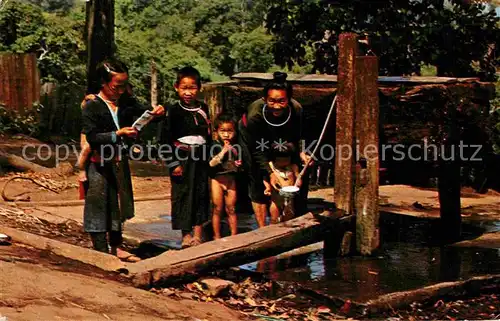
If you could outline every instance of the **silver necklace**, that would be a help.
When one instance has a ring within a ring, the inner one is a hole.
[[[288,106],[289,112],[287,119],[283,122],[279,124],[275,124],[269,121],[266,116],[265,109],[267,106],[267,104],[264,104],[262,111],[263,117],[266,122],[270,125],[275,127],[279,127],[284,125],[285,124],[290,120],[291,116],[291,108],[289,107]]]
[[[181,107],[182,108],[185,110],[192,112],[199,111],[197,110],[201,109],[201,106],[190,108],[192,107],[188,107],[184,106],[180,101],[179,104]]]

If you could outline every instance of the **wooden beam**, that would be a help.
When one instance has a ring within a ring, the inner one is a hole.
[[[370,255],[379,245],[379,220],[378,199],[379,177],[379,108],[377,79],[378,75],[378,58],[373,56],[356,57],[356,105],[355,136],[357,141],[356,170],[354,204],[356,215],[356,250],[363,255]]]
[[[329,212],[316,215],[310,213],[283,223],[272,225],[253,231],[204,243],[198,246],[193,247],[178,251],[169,251],[157,256],[127,266],[136,287],[147,288],[156,284],[166,284],[176,282],[218,269],[249,263],[285,252],[295,248],[322,241],[328,230],[339,221],[336,217],[343,216],[340,220],[350,220],[351,216]]]
[[[355,96],[355,66],[357,51],[357,38],[356,34],[350,33],[342,33],[339,38],[338,91],[336,121],[336,139],[335,180],[334,201],[339,209],[344,211],[349,214],[353,214],[353,182],[354,158],[352,154],[354,143]]]
[[[41,236],[25,232],[15,229],[0,225],[0,233],[2,233],[10,236],[14,242],[25,244],[41,250],[49,251],[57,255],[64,257],[87,264],[95,266],[103,270],[108,271],[124,273],[127,273],[127,264],[123,262],[115,256],[106,253],[95,251],[95,250],[74,245],[51,239]]]

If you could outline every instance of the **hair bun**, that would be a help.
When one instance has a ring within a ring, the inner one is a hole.
[[[273,80],[279,83],[284,83],[286,81],[287,77],[287,73],[278,71],[277,71],[273,73]]]

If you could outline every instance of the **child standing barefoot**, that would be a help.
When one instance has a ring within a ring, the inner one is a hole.
[[[182,230],[182,248],[202,244],[202,225],[208,221],[209,200],[208,174],[209,170],[207,152],[211,142],[210,124],[208,114],[208,106],[195,98],[201,88],[201,76],[196,68],[186,67],[178,71],[175,86],[179,99],[177,103],[167,107],[166,119],[162,129],[162,133],[160,141],[161,145],[158,152],[161,159],[166,162],[171,178],[171,190],[172,204],[171,213],[173,230]]]
[[[217,239],[221,238],[220,225],[221,217],[224,208],[228,217],[228,222],[230,227],[231,235],[237,235],[237,218],[235,208],[237,199],[236,186],[236,175],[241,162],[238,158],[239,153],[236,148],[232,146],[236,138],[236,122],[230,115],[224,114],[220,114],[215,121],[214,128],[217,132],[218,139],[213,145],[211,149],[211,155],[216,154],[211,160],[209,164],[211,168],[211,191],[213,207],[212,222],[214,233],[214,238]]]

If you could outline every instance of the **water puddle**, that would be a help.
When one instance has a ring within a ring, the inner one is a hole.
[[[283,259],[271,258],[241,266],[245,270],[256,271],[275,281],[298,282],[302,287],[314,290],[327,295],[361,301],[365,301],[390,292],[409,290],[441,282],[461,280],[479,275],[500,273],[500,249],[482,249],[439,246],[437,220],[426,220],[402,215],[382,214],[380,222],[381,230],[381,247],[376,254],[370,257],[355,256],[326,259],[323,254],[323,250],[308,254]],[[465,237],[473,237],[479,234],[478,226],[466,226],[464,230]],[[491,222],[482,226],[482,231],[497,231],[500,224]]]
[[[500,249],[481,249],[441,246],[439,238],[440,232],[439,220],[418,218],[381,212],[380,222],[381,232],[381,247],[376,254],[370,257],[355,256],[330,259],[324,258],[322,250],[312,253],[281,259],[274,257],[241,266],[244,270],[260,272],[268,278],[277,281],[300,283],[301,287],[309,289],[332,296],[352,299],[358,301],[365,301],[389,292],[409,290],[440,282],[462,280],[478,275],[500,273]],[[169,249],[180,249],[180,231],[171,231],[170,216],[164,216],[161,221],[145,224],[129,224],[127,229],[136,229],[142,233],[150,233],[149,241],[142,244],[138,251],[141,257],[151,257]],[[464,225],[463,232],[464,238],[468,239],[476,237],[482,233],[500,231],[500,222],[474,222]],[[253,215],[244,214],[239,216],[239,231],[244,232],[256,229],[257,225]],[[229,234],[227,225],[223,224],[223,233]],[[207,225],[205,229],[210,237],[211,226]]]

